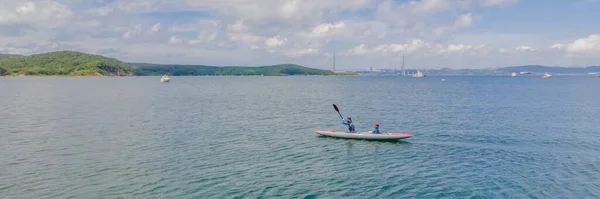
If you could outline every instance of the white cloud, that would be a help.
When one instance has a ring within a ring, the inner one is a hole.
[[[69,49],[100,53],[131,61],[139,61],[169,63],[203,64],[218,63],[222,65],[242,64],[275,64],[287,61],[300,63],[312,67],[321,67],[334,51],[345,58],[337,61],[341,69],[345,65],[362,69],[366,63],[388,65],[398,62],[398,57],[402,52],[408,55],[415,66],[428,67],[439,65],[451,67],[479,67],[509,63],[505,56],[511,56],[511,64],[529,64],[538,55],[547,57],[548,62],[559,59],[567,54],[586,54],[583,52],[596,52],[595,36],[548,41],[545,33],[527,34],[520,32],[518,27],[512,27],[511,33],[488,31],[477,26],[488,22],[475,13],[482,13],[482,6],[502,6],[516,4],[518,0],[411,0],[407,1],[387,0],[238,0],[96,0],[92,1],[70,0],[30,0],[24,1],[0,0],[0,52],[35,53],[58,49]],[[593,57],[577,59],[590,64]],[[502,26],[491,25],[501,30]],[[560,40],[561,45],[552,45]],[[187,12],[183,16],[177,12]]]
[[[142,34],[142,26],[139,24],[125,32],[122,37],[125,39],[129,39],[138,36]]]
[[[168,43],[171,44],[178,44],[182,42],[182,39],[176,36],[171,36],[169,39]]]
[[[248,31],[249,28],[243,24],[243,20],[239,20],[241,21],[238,21],[234,24],[232,24],[228,25],[228,30],[232,32],[243,32]]]
[[[306,49],[301,49],[288,51],[284,53],[287,56],[292,57],[296,57],[308,55],[314,55],[320,52],[320,50],[318,49],[312,48],[308,48]]]
[[[596,52],[600,52],[600,34],[592,34],[587,37],[577,39],[571,43],[570,43],[565,47],[567,52],[570,53],[585,53]]]
[[[173,33],[190,32],[194,32],[198,30],[198,25],[196,24],[187,24],[183,25],[174,25],[168,28],[168,31]]]
[[[205,43],[214,41],[217,37],[217,32],[203,31],[199,33],[199,34],[195,39],[188,41],[188,44],[193,45]]]
[[[27,55],[32,53],[32,49],[27,48],[23,48],[7,47],[0,47],[0,53],[5,54],[14,54]]]
[[[157,23],[152,27],[151,31],[154,32],[158,32],[161,28],[161,23]]]
[[[17,6],[16,12],[19,14],[26,14],[36,12],[36,4],[32,2],[28,2],[23,5],[18,7]]]
[[[67,19],[73,16],[73,13],[69,7],[55,1],[48,0],[26,1],[20,1],[2,0],[0,6],[0,25],[15,24],[34,24],[46,27],[54,27],[62,23]]]
[[[471,52],[472,50],[476,50],[483,49],[486,45],[482,44],[478,46],[474,46],[466,44],[450,44],[446,45],[438,44],[433,44],[419,39],[415,39],[409,43],[403,44],[383,44],[370,48],[368,48],[365,44],[361,44],[347,51],[351,54],[360,55],[366,54],[381,55],[390,55],[394,56],[398,54],[403,52],[407,54],[419,54],[421,55],[443,53],[459,53]]]
[[[488,6],[500,6],[513,4],[518,2],[520,0],[480,0],[481,5]]]
[[[281,15],[288,18],[293,16],[298,10],[298,6],[299,2],[296,0],[292,0],[284,3],[280,8]]]
[[[473,48],[474,47],[470,45],[460,44],[454,45],[456,44],[449,44],[445,49],[441,49],[440,52],[445,53],[462,53],[469,50]]]
[[[247,44],[254,44],[264,40],[267,39],[261,36],[257,36],[249,33],[229,33],[229,40],[232,41],[238,41]]]
[[[333,34],[333,32],[337,30],[344,29],[346,26],[344,22],[339,22],[335,24],[327,23],[320,24],[313,29],[312,31],[312,35],[317,36],[327,36],[325,35]]]
[[[287,39],[286,38],[280,39],[280,36],[279,35],[266,39],[265,44],[268,47],[272,47],[270,48],[277,47],[278,47],[282,45],[286,42]]]
[[[464,27],[471,26],[473,22],[473,17],[471,13],[469,13],[461,15],[457,18],[455,23],[457,27]]]
[[[452,0],[422,0],[420,1],[410,1],[409,3],[413,8],[415,12],[420,13],[434,13],[442,11],[450,8],[452,4]]]
[[[551,49],[563,49],[564,47],[564,45],[559,43],[557,43],[553,45],[552,44]]]
[[[532,47],[524,45],[520,45],[520,46],[515,47],[515,51],[520,52],[528,52],[535,51],[536,49]]]
[[[455,21],[454,24],[450,25],[441,26],[437,27],[432,31],[435,35],[440,36],[447,36],[453,33],[461,30],[461,28],[472,26],[475,20],[479,19],[479,17],[478,16],[474,16],[470,13],[469,13],[458,16]]]
[[[378,53],[395,53],[393,54],[400,52],[412,53],[422,49],[431,47],[432,45],[431,44],[419,39],[414,39],[411,43],[403,44],[386,44],[380,45],[374,48],[373,50]]]
[[[365,44],[361,44],[353,48],[348,50],[348,52],[356,55],[361,55],[369,53],[367,52],[369,51],[365,48]]]

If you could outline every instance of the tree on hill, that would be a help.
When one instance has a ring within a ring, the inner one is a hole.
[[[41,54],[36,54],[28,56],[9,55],[3,56],[11,58],[0,59],[0,75],[48,75],[71,76],[89,76],[136,75],[142,76],[153,75],[161,75],[166,74],[176,76],[199,75],[264,75],[268,76],[287,75],[335,75],[332,71],[309,68],[292,64],[286,64],[267,66],[249,67],[229,66],[223,67],[199,65],[167,65],[140,63],[126,63],[112,58],[71,51],[59,51]]]
[[[87,76],[100,76],[123,75],[133,75],[133,71],[128,64],[116,59],[95,55],[71,51],[58,51],[48,53],[32,55],[0,60],[0,67],[4,68],[7,75],[14,75],[18,74],[29,75],[73,75],[78,76],[82,75]]]
[[[275,65],[271,66],[247,67],[230,66],[222,67],[199,65],[165,65],[141,63],[129,63],[135,71],[135,74],[143,76],[147,75],[151,75],[155,76],[165,74],[174,76],[197,75],[264,75],[268,76],[281,75],[333,75],[334,73],[330,71],[310,68],[292,64]]]

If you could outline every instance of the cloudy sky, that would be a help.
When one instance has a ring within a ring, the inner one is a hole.
[[[535,64],[565,66],[600,65],[600,0],[0,0],[0,53],[22,54],[26,55],[59,50],[73,50],[104,55],[130,62],[221,65],[253,65],[295,63],[311,67],[330,69],[334,51],[338,69],[390,68],[399,67],[401,56],[405,54],[407,68],[486,68],[513,65]]]

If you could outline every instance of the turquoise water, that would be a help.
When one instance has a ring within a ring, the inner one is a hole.
[[[171,83],[159,83],[159,77],[46,77],[0,78],[0,198],[249,198],[261,197],[306,198],[372,197],[413,198],[451,197],[460,198],[480,197],[487,198],[600,198],[600,79],[593,77],[556,77],[549,79],[534,77],[443,77],[428,77],[420,79],[393,77],[173,77]],[[372,123],[379,122],[383,131],[403,131],[416,135],[401,142],[377,142],[319,137],[312,131],[320,129],[345,129],[332,106],[335,102],[344,116],[351,116],[360,130],[370,130]]]

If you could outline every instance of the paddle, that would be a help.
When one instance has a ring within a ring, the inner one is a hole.
[[[343,118],[338,108],[334,103],[333,106],[336,111],[337,113],[338,111],[338,113],[342,120]]]

